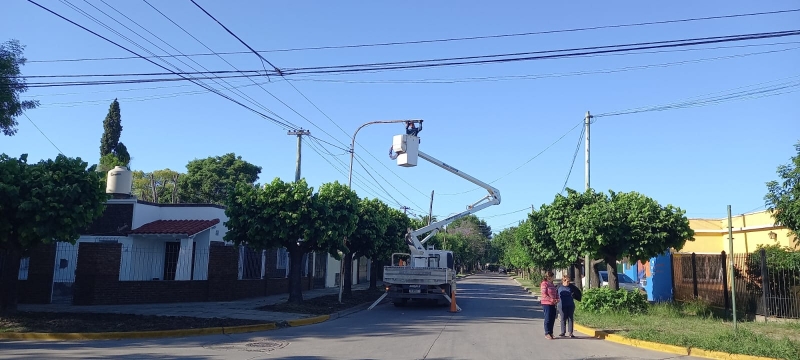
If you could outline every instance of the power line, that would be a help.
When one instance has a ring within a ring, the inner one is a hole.
[[[45,138],[54,148],[59,151],[59,153],[63,155],[63,153],[58,146],[54,144],[54,143],[38,126],[27,114],[23,112],[23,114],[31,123]]]
[[[753,98],[757,98],[767,96],[773,96],[795,91],[790,89],[800,87],[800,75],[796,75],[791,77],[777,80],[773,80],[757,84],[744,86],[732,89],[691,98],[681,101],[660,105],[643,107],[611,112],[602,113],[594,116],[595,118],[600,117],[609,117],[633,114],[645,112],[662,111],[718,104],[724,102],[742,99]],[[790,79],[796,79],[769,86],[761,86],[760,85],[772,83]],[[753,89],[730,92],[732,90],[751,88],[756,86],[759,86]],[[714,96],[707,96],[712,94],[721,94]]]
[[[243,40],[207,11],[203,7],[193,0],[190,0],[191,2],[219,25],[232,36],[237,39],[240,43],[246,47],[261,60],[263,67],[265,62],[270,65],[277,74],[278,75],[286,80],[288,84],[292,86],[296,92],[304,98],[321,113],[325,116],[335,125],[344,132],[344,130],[337,124],[293,84],[284,77],[280,69],[259,53]],[[336,138],[320,127],[315,124],[309,119],[302,115],[284,102],[278,99],[283,104],[307,121],[312,125],[327,135],[336,140]],[[263,71],[267,72],[266,67]]]
[[[115,42],[79,24],[32,0],[28,0],[29,2],[62,19],[80,28],[137,56],[165,70],[169,71],[171,70],[151,60],[146,58],[122,45]],[[254,109],[222,93],[215,89],[211,88],[206,85],[191,79],[186,78],[186,80],[190,81],[206,89],[243,107],[263,117],[264,118],[277,124],[285,129],[296,129],[296,126],[292,126],[286,123],[273,118]]]
[[[585,131],[585,127],[580,133],[579,138],[571,163],[568,174],[565,179],[564,183],[560,192],[558,193],[563,193],[564,189],[565,190],[576,160],[580,149],[580,146],[583,142]]]
[[[697,38],[609,45],[524,52],[456,57],[389,62],[290,68],[269,71],[265,69],[260,75],[264,76],[275,75],[285,76],[296,75],[302,75],[339,74],[365,72],[376,72],[394,70],[402,70],[449,66],[480,65],[525,61],[547,60],[580,57],[591,55],[631,54],[635,51],[641,50],[686,47],[690,46],[763,39],[800,35],[800,30],[788,30],[786,31],[720,36]],[[230,75],[230,77],[242,77],[250,75]],[[249,73],[257,70],[248,70]]]
[[[668,20],[611,25],[604,25],[588,27],[527,32],[477,36],[420,40],[388,42],[365,44],[322,46],[283,49],[261,50],[256,52],[261,53],[335,49],[360,48],[433,43],[459,41],[528,36],[537,35],[575,32],[606,29],[644,26],[677,23],[723,19],[790,13],[800,11],[800,9],[788,9],[773,11],[748,13]],[[28,63],[68,62],[135,59],[139,57],[106,57],[100,58],[57,59],[53,60],[29,60]],[[250,53],[250,51],[237,51],[233,52],[221,52],[201,53],[182,55],[187,57],[198,56],[210,56],[244,54]],[[158,57],[167,57],[168,55],[155,56]]]
[[[565,137],[574,130],[583,124],[583,120],[562,135],[556,140],[538,153],[514,169],[502,176],[497,178],[489,183],[490,184],[494,183],[517,171],[541,155],[563,139]],[[481,187],[476,187],[474,189],[456,193],[442,194],[439,195],[448,195],[448,196],[464,194],[478,190],[482,189]]]
[[[286,68],[281,70],[283,75],[310,74],[323,74],[386,71],[390,70],[413,69],[452,66],[493,64],[578,57],[588,55],[627,52],[638,50],[668,48],[731,42],[773,38],[800,35],[800,30],[787,30],[787,31],[721,36],[676,40],[672,40],[616,45],[599,46],[565,49],[473,56],[390,62],[294,68]]]

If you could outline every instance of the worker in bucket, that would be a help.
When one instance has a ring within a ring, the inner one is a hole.
[[[417,128],[414,122],[412,121],[406,121],[406,131],[407,135],[410,135],[417,136],[421,128]]]

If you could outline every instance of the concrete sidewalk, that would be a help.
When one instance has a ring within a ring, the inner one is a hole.
[[[206,302],[112,305],[77,306],[66,304],[18,304],[18,310],[28,312],[88,313],[105,313],[166,316],[180,316],[204,318],[226,318],[256,320],[267,322],[277,322],[287,320],[293,320],[311,317],[316,315],[263,311],[255,309],[267,305],[273,305],[288,300],[288,293],[269,296],[225,302]],[[338,294],[338,287],[303,291],[303,299],[309,299],[326,295]],[[352,290],[363,290],[368,288],[369,284],[353,285]],[[379,281],[378,287],[382,286]]]

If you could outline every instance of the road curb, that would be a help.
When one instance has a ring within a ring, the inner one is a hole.
[[[326,321],[330,319],[330,315],[323,315],[319,316],[313,317],[294,320],[290,320],[286,321],[291,327],[295,327],[308,325],[320,323]]]
[[[772,360],[772,358],[753,356],[749,355],[733,354],[723,352],[706,350],[702,349],[665,344],[647,341],[628,338],[621,335],[613,334],[574,323],[574,330],[589,335],[594,338],[605,340],[612,342],[639,348],[673,354],[698,357],[719,360]],[[517,284],[531,294],[536,295],[528,288],[524,286],[514,278],[512,278]]]
[[[642,340],[628,338],[621,335],[613,334],[583,326],[578,324],[574,324],[574,329],[580,332],[596,338],[639,348],[680,355],[706,358],[720,360],[771,360],[772,358],[738,354],[733,354],[696,348],[671,345]]]
[[[298,327],[316,324],[346,316],[367,309],[373,302],[368,302],[358,306],[328,315],[324,315],[301,319],[250,325],[189,329],[165,330],[155,331],[112,332],[90,333],[39,333],[31,332],[27,333],[11,332],[0,333],[0,340],[78,341],[85,340],[101,340],[150,339],[212,335],[227,335],[274,330],[283,327]]]

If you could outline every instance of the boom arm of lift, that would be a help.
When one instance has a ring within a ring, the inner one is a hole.
[[[445,226],[459,219],[491,206],[500,204],[501,200],[499,190],[482,181],[475,178],[423,152],[418,150],[418,156],[454,174],[487,190],[489,194],[476,202],[468,206],[467,210],[449,217],[443,220],[432,223],[422,228],[415,230],[409,232],[406,237],[410,247],[419,252],[424,250],[423,246],[428,240],[434,236]],[[420,241],[417,236],[430,231],[430,234]]]

